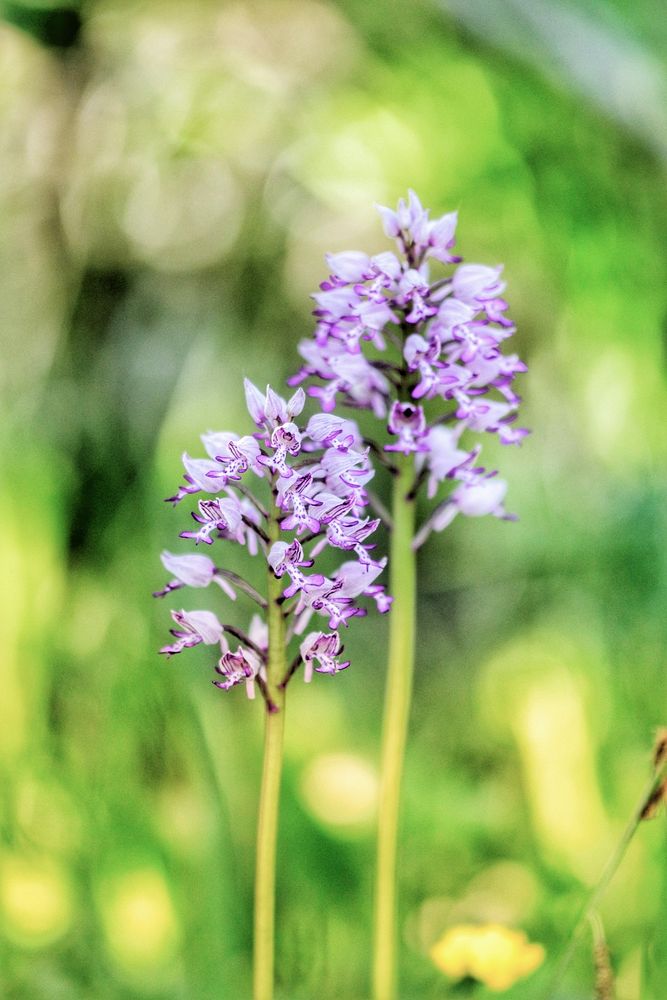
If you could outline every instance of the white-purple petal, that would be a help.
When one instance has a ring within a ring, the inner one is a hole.
[[[211,459],[216,459],[219,455],[228,459],[232,457],[229,447],[230,443],[238,441],[238,435],[231,432],[213,432],[209,431],[201,436],[201,440],[207,453]]]
[[[204,644],[211,645],[219,643],[223,635],[223,627],[214,613],[206,610],[197,610],[188,612],[181,610],[171,612],[173,620],[184,630],[199,637]]]
[[[193,459],[185,452],[181,458],[187,474],[195,485],[202,491],[212,493],[218,493],[224,485],[223,481],[224,469],[220,464],[214,461],[203,459]]]
[[[490,514],[503,515],[502,505],[508,486],[507,482],[497,477],[479,478],[476,482],[464,483],[458,487],[451,496],[451,500],[464,515],[472,517],[484,516]]]
[[[266,417],[266,398],[261,392],[248,378],[244,378],[244,388],[247,408],[250,415],[257,426],[261,427],[265,421]]]
[[[298,388],[290,398],[287,403],[287,408],[288,416],[290,420],[301,413],[305,405],[306,399],[306,394],[302,388]]]
[[[353,283],[361,281],[369,274],[369,257],[364,253],[356,251],[346,251],[337,253],[329,253],[324,256],[332,274],[347,283]]]
[[[271,547],[267,556],[267,560],[269,565],[276,575],[283,575],[285,571],[284,567],[286,554],[289,548],[289,543],[282,541],[276,541]]]
[[[471,264],[462,264],[456,270],[452,278],[452,286],[455,297],[466,303],[472,304],[481,303],[486,300],[495,298],[505,289],[506,283],[499,278],[503,269],[502,265],[491,267],[485,265]]]
[[[167,571],[173,574],[176,579],[187,586],[198,587],[207,587],[213,578],[216,570],[215,564],[206,556],[198,554],[189,554],[177,555],[166,550],[161,553],[161,561]]]

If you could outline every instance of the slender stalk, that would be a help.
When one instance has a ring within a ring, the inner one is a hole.
[[[374,925],[373,1000],[392,1000],[396,993],[397,918],[396,913],[397,879],[397,844],[402,776],[411,700],[414,660],[416,601],[416,557],[412,547],[415,519],[415,500],[409,496],[414,483],[414,462],[412,456],[397,456],[399,470],[394,482],[390,562],[391,574],[390,587],[394,600],[390,616],[389,659],[382,737],[380,798],[379,803]]]
[[[259,807],[255,888],[253,990],[254,1000],[270,1000],[273,996],[274,966],[275,882],[280,783],[282,771],[285,697],[280,685],[287,670],[286,659],[285,622],[280,601],[283,585],[268,568],[268,609],[267,613],[269,636],[266,691],[267,703],[263,768]],[[280,510],[273,504],[268,529],[270,541],[278,540]]]
[[[667,777],[667,754],[658,760],[651,778],[647,784],[635,809],[621,837],[607,862],[597,883],[592,889],[570,934],[567,945],[549,987],[547,997],[553,996],[561,981],[572,959],[579,941],[588,923],[592,920],[600,902],[624,858],[626,852],[641,822],[648,817],[650,808],[656,804],[656,797]]]
[[[595,970],[595,1000],[614,1000],[615,994],[613,970],[611,964],[610,954],[606,939],[602,922],[597,913],[592,913],[589,918],[593,939],[593,951]]]

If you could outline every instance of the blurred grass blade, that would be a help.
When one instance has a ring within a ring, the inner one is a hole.
[[[614,978],[609,949],[607,944],[603,925],[599,914],[593,913],[590,917],[593,939],[593,951],[595,970],[595,1000],[614,1000],[615,996]]]

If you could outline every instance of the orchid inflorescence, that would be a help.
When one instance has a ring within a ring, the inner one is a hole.
[[[374,560],[368,540],[380,523],[366,513],[368,499],[365,487],[374,474],[355,422],[331,414],[315,413],[303,428],[296,423],[307,397],[301,388],[287,401],[268,387],[265,394],[245,379],[247,409],[259,430],[243,437],[230,432],[210,432],[201,436],[207,458],[193,458],[184,453],[185,482],[169,500],[175,504],[203,492],[192,515],[195,529],[181,532],[181,537],[209,546],[220,540],[245,546],[250,556],[260,556],[276,578],[289,580],[280,599],[288,639],[302,636],[314,614],[327,618],[329,631],[310,631],[300,642],[299,651],[281,681],[284,687],[302,662],[306,682],[316,672],[334,675],[350,664],[340,658],[344,648],[338,631],[350,618],[366,614],[357,599],[373,597],[380,611],[388,610],[391,600],[377,581],[387,559]],[[232,601],[241,590],[259,606],[247,632],[223,622],[210,610],[172,610],[174,641],[160,650],[168,657],[199,644],[220,646],[215,685],[224,690],[243,683],[252,699],[257,685],[273,710],[266,681],[266,666],[269,643],[268,628],[263,616],[269,601],[247,581],[202,553],[175,554],[163,551],[162,563],[173,578],[154,596],[164,596],[185,587],[204,588],[215,582]],[[351,556],[328,575],[312,571],[317,558],[327,547]],[[228,634],[238,643],[236,650],[230,649]]]
[[[494,433],[504,445],[520,443],[528,431],[514,426],[520,399],[511,387],[516,375],[527,370],[517,354],[503,355],[501,346],[516,330],[507,315],[502,268],[465,263],[454,252],[457,212],[432,220],[412,190],[407,203],[401,200],[396,211],[378,205],[386,235],[396,241],[398,253],[382,252],[373,257],[354,251],[326,255],[331,274],[315,295],[317,323],[314,336],[298,345],[305,364],[289,382],[294,386],[308,379],[308,394],[318,400],[323,413],[331,413],[339,402],[349,407],[371,410],[377,418],[386,419],[390,442],[380,446],[372,442],[390,469],[392,451],[414,456],[418,486],[425,481],[429,498],[434,498],[443,482],[453,486],[416,535],[415,548],[434,530],[443,530],[457,514],[511,518],[503,509],[507,483],[478,464],[481,445],[468,448],[461,442],[465,431]],[[451,267],[450,273],[431,279],[430,261]],[[441,401],[432,418],[426,417],[431,399]]]
[[[400,796],[416,648],[417,588],[416,548],[460,514],[513,519],[504,509],[507,482],[478,463],[482,446],[468,442],[468,432],[495,434],[503,445],[519,444],[529,431],[515,425],[520,399],[513,389],[514,378],[527,368],[516,354],[503,354],[502,345],[515,331],[503,295],[502,268],[465,263],[454,252],[457,213],[432,220],[412,190],[396,211],[379,206],[386,235],[396,241],[397,251],[369,255],[354,251],[327,255],[330,273],[315,297],[315,335],[298,346],[305,364],[289,382],[296,391],[288,400],[245,381],[246,406],[258,430],[242,436],[224,431],[201,436],[207,458],[183,456],[184,480],[171,502],[197,497],[192,526],[180,536],[205,548],[222,541],[236,543],[264,562],[265,590],[201,552],[162,553],[162,563],[172,577],[157,597],[215,583],[232,602],[241,591],[258,606],[246,632],[209,610],[173,610],[173,641],[160,651],[168,657],[199,644],[220,647],[213,684],[225,690],[242,684],[252,699],[259,687],[266,705],[264,755],[258,815],[253,976],[255,1000],[271,1000],[273,991],[276,844],[283,746],[285,687],[301,665],[307,682],[315,672],[333,675],[347,668],[340,632],[352,618],[366,614],[359,599],[370,598],[382,613],[395,601],[390,623],[379,805],[372,992],[376,1000],[389,1000],[396,994],[397,846]],[[377,557],[371,539],[382,518],[390,529],[392,598],[377,581],[388,559]],[[376,465],[393,473],[391,514],[368,487]],[[340,414],[343,407],[369,412],[359,423],[368,428],[376,417],[384,426],[363,436],[356,421]],[[434,504],[422,526],[416,527],[416,500],[422,486]],[[298,423],[308,395],[317,401],[320,411]],[[327,630],[308,630],[315,615],[327,619]],[[286,652],[290,642],[299,647],[291,662]],[[344,560],[331,570],[334,551]],[[443,268],[431,277],[432,262]]]

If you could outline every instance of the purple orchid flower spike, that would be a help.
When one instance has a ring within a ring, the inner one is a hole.
[[[376,574],[368,572],[385,565],[371,560],[369,540],[380,523],[364,513],[368,500],[366,486],[374,474],[356,422],[330,414],[313,414],[304,427],[297,423],[307,397],[300,387],[286,400],[268,386],[263,393],[246,378],[244,385],[248,413],[258,429],[253,435],[209,431],[201,437],[207,458],[184,456],[185,481],[171,500],[177,503],[189,496],[202,494],[191,514],[195,529],[182,531],[179,537],[211,548],[223,542],[245,546],[250,556],[261,557],[272,580],[278,584],[282,619],[289,624],[289,637],[305,626],[304,612],[325,616],[332,630],[365,613],[356,600],[366,595],[377,602],[377,589],[346,587],[346,575],[354,575],[353,563],[344,563],[330,576],[313,569],[315,561],[326,548],[355,555],[370,587]],[[161,650],[169,656],[195,646],[221,643],[222,655],[214,669],[222,678],[213,683],[224,691],[243,683],[250,697],[258,686],[272,711],[278,703],[277,690],[289,677],[270,678],[267,673],[269,654],[267,642],[259,643],[232,624],[222,624],[212,612],[172,612],[178,628],[172,631],[175,641]],[[233,601],[241,591],[263,609],[270,611],[270,600],[241,577],[199,553],[176,554],[164,552],[161,560],[173,577],[155,596],[161,597],[186,587],[205,588],[213,582]],[[337,261],[336,267],[353,280],[388,280],[386,273],[367,261]],[[228,649],[223,633],[232,633],[241,643],[234,652]],[[326,647],[333,658],[334,640]],[[317,669],[324,674],[338,671]]]
[[[323,412],[317,419],[343,420],[331,412],[338,403],[369,410],[382,419],[388,412],[389,442],[374,441],[374,450],[413,456],[419,483],[428,482],[428,496],[433,499],[443,486],[451,486],[451,500],[416,533],[417,544],[423,543],[431,530],[443,530],[458,513],[479,517],[478,510],[507,519],[502,502],[478,504],[471,498],[497,496],[500,487],[471,482],[464,441],[468,434],[495,434],[503,445],[519,445],[529,432],[515,424],[520,401],[511,384],[527,367],[516,355],[503,355],[502,346],[515,330],[508,316],[502,267],[465,263],[454,251],[458,215],[454,212],[433,220],[413,190],[406,200],[401,199],[396,210],[378,206],[386,235],[397,242],[398,255],[388,252],[371,257],[353,250],[326,256],[331,274],[315,295],[316,338],[301,343],[299,350],[306,363],[292,382],[308,380],[307,392],[319,401]],[[453,267],[449,276],[430,277],[430,263]],[[373,326],[358,327],[368,302],[373,302]],[[400,341],[400,358],[392,361],[389,346]],[[377,351],[383,352],[387,360],[377,360]],[[372,345],[374,356],[365,354]]]
[[[372,461],[388,470],[394,478],[392,514],[365,489],[368,465],[343,447],[342,454],[331,450],[323,462],[326,492],[337,495],[342,486],[358,489],[352,513],[334,497],[322,496],[322,506],[311,515],[325,528],[327,544],[356,553],[354,568],[342,569],[313,590],[301,589],[294,631],[301,632],[314,613],[329,614],[332,629],[355,615],[354,597],[361,593],[376,600],[379,610],[386,610],[391,600],[371,576],[376,566],[363,543],[365,529],[376,524],[360,514],[365,494],[391,529],[393,607],[383,754],[383,789],[380,828],[373,1000],[386,1000],[396,994],[393,958],[395,947],[394,888],[399,785],[414,661],[416,581],[415,551],[435,531],[442,531],[459,516],[513,519],[505,510],[506,481],[477,464],[481,448],[473,436],[494,435],[505,446],[521,444],[529,431],[515,423],[521,401],[514,389],[515,378],[527,368],[516,355],[505,355],[502,348],[515,331],[508,312],[502,267],[463,262],[455,249],[458,217],[454,211],[433,220],[413,190],[394,209],[378,206],[385,233],[395,244],[395,249],[372,257],[355,250],[326,255],[329,274],[314,295],[315,335],[298,346],[304,365],[289,382],[304,385],[323,413],[310,419],[319,440],[344,440],[342,408],[369,411],[376,419],[376,432],[365,430]],[[416,525],[416,498],[424,486],[432,508],[420,526]],[[309,636],[314,649],[324,648],[324,636]]]
[[[299,421],[308,395],[300,386],[286,400],[268,385],[264,393],[246,378],[244,386],[247,409],[256,429],[250,434],[210,431],[201,436],[205,456],[183,455],[184,481],[169,500],[176,505],[192,497],[192,524],[179,537],[220,556],[213,559],[201,552],[162,553],[162,563],[171,577],[156,598],[189,588],[206,589],[214,582],[222,592],[219,610],[173,610],[172,641],[159,651],[169,658],[195,647],[217,647],[212,685],[225,693],[240,687],[252,701],[259,692],[266,709],[264,760],[259,811],[255,906],[254,996],[268,998],[272,995],[273,925],[277,824],[286,688],[299,668],[308,682],[315,673],[333,676],[349,668],[338,630],[367,613],[362,604],[366,598],[384,612],[390,603],[381,584],[375,582],[387,560],[374,561],[369,555],[379,520],[369,517],[367,485],[375,473],[356,421],[331,414],[339,392],[384,414],[384,375],[369,368],[359,343],[385,346],[379,329],[392,319],[382,297],[392,264],[341,258],[334,265],[350,280],[372,282],[372,291],[348,311],[337,293],[337,278],[322,294],[321,323],[335,347],[319,357],[316,350],[311,363],[331,376],[337,386],[323,401],[327,412],[314,414],[306,423]],[[247,557],[261,563],[264,586],[258,589],[248,579],[225,567],[229,545],[240,546]],[[246,597],[258,607],[246,631],[231,619],[232,600],[240,605]],[[328,631],[314,631],[301,638],[309,619],[326,618]],[[327,574],[316,565],[328,549]],[[296,647],[292,661],[288,657],[290,642]]]

